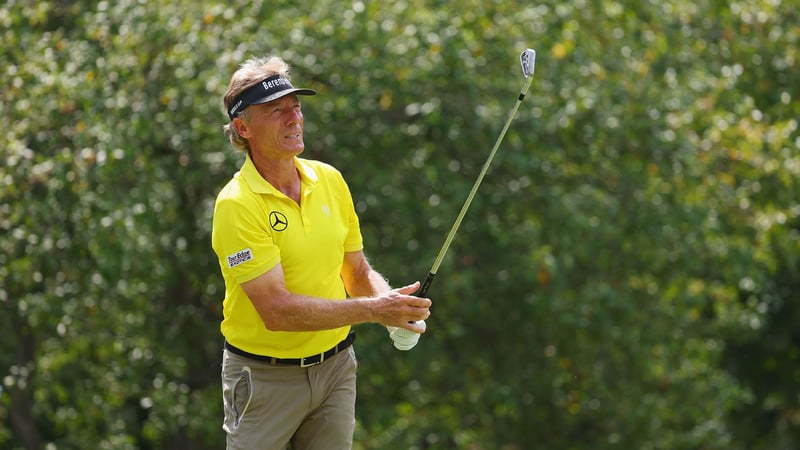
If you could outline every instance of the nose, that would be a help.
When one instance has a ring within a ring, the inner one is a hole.
[[[303,116],[301,108],[291,108],[287,118],[287,123],[291,125],[298,123],[302,124],[303,120]]]

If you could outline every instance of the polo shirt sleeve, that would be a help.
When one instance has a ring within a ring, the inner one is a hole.
[[[251,280],[265,273],[277,265],[281,260],[279,247],[274,244],[270,229],[263,214],[259,210],[255,203],[251,204],[240,199],[228,198],[217,199],[214,212],[212,230],[212,245],[218,257],[223,274],[226,279],[232,279],[241,284]]]

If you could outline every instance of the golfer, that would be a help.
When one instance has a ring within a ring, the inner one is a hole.
[[[356,364],[353,324],[376,322],[396,331],[390,335],[398,348],[413,348],[429,315],[430,300],[411,295],[419,289],[419,282],[395,289],[368,262],[363,251],[359,223],[349,189],[340,172],[328,164],[298,157],[304,151],[303,118],[300,96],[316,95],[315,90],[293,87],[288,64],[278,57],[248,59],[232,76],[223,101],[230,120],[224,129],[233,147],[247,154],[242,166],[217,196],[213,217],[212,246],[217,255],[225,285],[221,331],[225,339],[222,368],[223,402],[227,449],[351,449],[355,422]]]

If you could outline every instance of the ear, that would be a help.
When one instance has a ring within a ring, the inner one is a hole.
[[[238,117],[235,117],[232,121],[232,125],[240,136],[244,138],[249,138],[249,129],[245,121]]]

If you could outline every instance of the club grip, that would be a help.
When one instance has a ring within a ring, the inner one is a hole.
[[[432,283],[434,276],[435,278],[435,273],[429,272],[424,281],[420,289],[416,294],[416,296],[420,297],[424,297],[426,296],[430,286]],[[412,323],[414,322],[410,322],[408,323]]]
[[[420,289],[417,294],[418,297],[424,297],[426,296],[430,286],[432,283],[433,279],[435,276],[435,274],[429,272]]]

